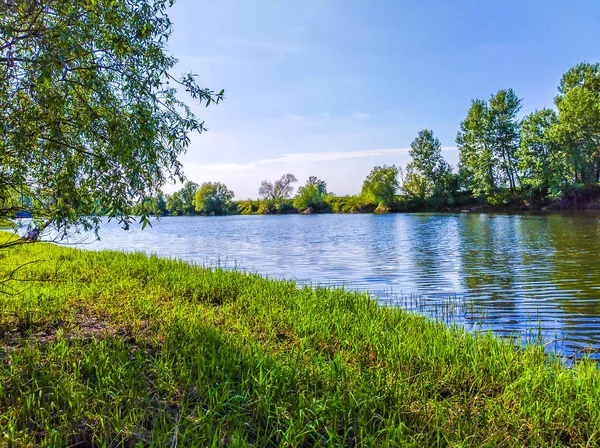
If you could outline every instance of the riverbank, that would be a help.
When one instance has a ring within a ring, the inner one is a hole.
[[[15,295],[0,294],[0,435],[3,444],[54,446],[136,444],[162,446],[208,446],[252,444],[256,446],[371,445],[460,445],[489,446],[594,445],[600,436],[600,377],[596,365],[585,361],[570,369],[544,354],[541,347],[520,348],[489,335],[472,335],[459,328],[450,328],[399,309],[384,308],[365,295],[339,290],[299,288],[292,282],[274,281],[242,273],[202,269],[182,262],[116,252],[88,252],[35,243],[0,252],[0,279],[19,266],[13,282],[2,285]]]

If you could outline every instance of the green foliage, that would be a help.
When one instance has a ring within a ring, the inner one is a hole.
[[[507,185],[513,193],[519,183],[517,168],[517,152],[519,148],[520,125],[517,115],[521,107],[521,101],[511,89],[504,89],[491,96],[489,102],[482,100],[474,100],[465,120],[461,124],[456,141],[460,154],[460,165],[461,177],[465,183],[465,187],[473,191],[476,195],[485,197],[493,194],[496,188]]]
[[[377,204],[368,199],[363,196],[336,196],[330,195],[325,198],[325,200],[329,205],[331,210],[335,213],[372,213],[377,208]]]
[[[188,147],[191,133],[204,131],[203,124],[178,97],[176,86],[180,86],[201,103],[219,102],[224,94],[198,87],[192,74],[177,79],[169,75],[177,60],[166,51],[172,25],[167,15],[171,0],[99,0],[79,2],[56,0],[50,2],[28,1],[8,1],[0,9],[0,106],[3,127],[0,142],[0,218],[8,217],[25,208],[33,214],[34,224],[42,229],[51,226],[64,235],[73,225],[96,229],[102,215],[115,218],[126,227],[134,220],[130,214],[134,207],[158,192],[167,179],[181,180],[182,172],[178,158]]]
[[[521,182],[523,186],[538,190],[559,189],[568,183],[566,175],[568,169],[566,165],[566,155],[560,146],[552,137],[552,133],[558,122],[558,117],[555,111],[550,109],[543,109],[527,115],[522,123],[521,136],[521,147],[517,153],[518,163],[521,173]]]
[[[365,200],[376,203],[379,210],[388,210],[393,206],[396,192],[399,187],[399,182],[398,178],[399,170],[395,165],[385,166],[376,166],[369,174],[363,183],[361,195]]]
[[[449,327],[394,307],[382,307],[368,295],[337,289],[314,289],[243,273],[204,269],[178,261],[117,252],[87,252],[40,244],[10,249],[0,265],[0,278],[14,265],[36,260],[19,271],[29,281],[22,297],[0,295],[0,401],[2,442],[9,446],[174,446],[290,446],[594,446],[600,433],[600,374],[594,361],[584,359],[571,369],[544,353],[542,346],[519,346],[486,333],[472,334],[459,327]],[[48,281],[59,268],[60,281]]]
[[[449,198],[455,194],[457,189],[456,177],[452,172],[452,168],[443,158],[441,152],[441,145],[439,141],[430,130],[422,130],[411,144],[411,149],[409,153],[413,160],[407,164],[402,188],[410,196],[418,198],[423,202],[426,198],[436,204],[442,204],[448,202]]]
[[[307,181],[305,186],[300,187],[293,201],[293,206],[299,211],[323,212],[329,210],[329,205],[325,199],[327,195],[326,183],[314,176],[311,176]]]
[[[234,203],[236,208],[237,212],[243,215],[249,215],[257,213],[260,206],[260,201],[250,200],[246,200],[244,201],[238,201]]]
[[[195,196],[194,201],[195,210],[200,213],[206,215],[222,215],[228,212],[230,203],[234,196],[234,193],[228,189],[223,183],[217,182],[216,183],[208,182],[202,184]]]
[[[582,63],[572,68],[562,77],[559,87],[559,95],[554,99],[558,110],[558,121],[555,127],[553,135],[562,147],[567,148],[568,161],[573,173],[575,183],[582,183],[589,188],[600,181],[600,64]]]
[[[473,100],[465,120],[460,123],[460,130],[457,136],[456,141],[459,151],[459,167],[460,175],[466,189],[471,190],[477,196],[488,196],[495,190],[496,182],[495,169],[498,163],[489,144],[488,133],[489,109],[486,101],[478,100]]]

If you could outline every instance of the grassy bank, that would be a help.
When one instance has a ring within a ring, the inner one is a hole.
[[[570,369],[547,357],[539,346],[521,349],[488,335],[475,336],[397,309],[382,308],[367,296],[339,290],[297,288],[295,284],[230,272],[205,270],[177,261],[113,252],[87,252],[41,244],[31,244],[0,252],[0,280],[16,267],[35,260],[15,273],[19,280],[3,286],[21,292],[16,295],[0,294],[0,445],[87,446],[446,446],[596,445],[600,438],[600,377],[594,364],[583,362]]]

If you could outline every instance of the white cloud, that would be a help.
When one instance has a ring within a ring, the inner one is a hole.
[[[295,173],[301,185],[308,176],[315,175],[323,179],[328,183],[329,189],[337,194],[354,194],[359,192],[362,183],[367,174],[374,166],[386,164],[404,165],[409,159],[408,148],[391,148],[383,149],[348,151],[295,152],[257,160],[246,163],[203,163],[199,161],[190,161],[185,164],[185,172],[188,179],[198,183],[209,181],[218,181],[223,182],[236,193],[236,199],[257,198],[257,191],[260,181],[264,179],[275,179],[287,172]],[[166,185],[165,190],[168,194],[178,189],[182,185]],[[453,152],[455,148],[443,148],[444,152]]]

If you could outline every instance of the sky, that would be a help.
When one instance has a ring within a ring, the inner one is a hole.
[[[168,49],[179,61],[172,74],[194,72],[201,86],[225,92],[225,102],[205,108],[182,96],[209,130],[193,137],[188,151],[181,159],[187,179],[198,183],[220,181],[234,191],[236,199],[256,198],[261,180],[273,180],[290,171],[303,184],[312,174],[326,181],[330,192],[341,195],[358,193],[367,174],[375,165],[406,165],[410,143],[421,129],[431,129],[442,144],[444,157],[455,167],[459,161],[454,138],[473,98],[485,99],[502,88],[512,88],[523,100],[522,115],[544,107],[551,107],[561,75],[578,62],[600,62],[600,0],[370,0],[178,0],[168,13],[174,25]],[[163,189],[169,194],[182,186],[169,184]]]

